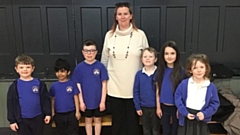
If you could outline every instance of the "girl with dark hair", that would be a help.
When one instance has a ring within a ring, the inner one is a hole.
[[[163,129],[163,135],[176,135],[177,133],[178,122],[177,115],[177,109],[174,103],[174,94],[177,87],[179,83],[180,83],[184,76],[183,67],[182,69],[180,58],[180,52],[175,42],[173,41],[167,41],[161,48],[160,52],[158,68],[157,73],[157,85],[158,85],[156,94],[157,112],[156,112],[159,118],[160,116]]]

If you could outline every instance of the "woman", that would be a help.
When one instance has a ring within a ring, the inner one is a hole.
[[[110,98],[112,117],[112,135],[139,135],[139,120],[136,112],[134,107],[133,98],[133,87],[134,79],[136,72],[142,68],[142,66],[140,58],[141,50],[148,47],[148,42],[144,32],[136,27],[134,21],[132,12],[129,3],[117,3],[115,6],[114,19],[114,23],[110,31],[107,32],[105,38],[101,61],[107,68],[109,74],[108,89],[108,95]]]

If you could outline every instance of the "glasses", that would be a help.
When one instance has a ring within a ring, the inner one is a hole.
[[[83,49],[83,52],[88,54],[93,53],[94,53],[98,50],[89,50]]]

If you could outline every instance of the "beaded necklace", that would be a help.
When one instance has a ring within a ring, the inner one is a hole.
[[[125,56],[125,58],[126,60],[129,54],[130,43],[132,38],[133,32],[131,32],[130,35],[128,44],[127,49]],[[114,35],[115,39],[114,38],[113,52],[113,56],[116,60],[117,58],[115,52],[115,44],[117,36],[115,33],[115,37]]]

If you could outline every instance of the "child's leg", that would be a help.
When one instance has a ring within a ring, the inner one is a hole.
[[[178,125],[178,120],[176,116],[176,115],[173,114],[172,117],[172,135],[177,135]]]
[[[18,129],[19,127],[18,131],[17,129],[18,135],[26,135],[31,134],[30,128],[28,127],[28,123],[24,118],[21,123],[18,123]]]
[[[69,112],[67,115],[67,126],[66,124],[67,128],[67,132],[65,132],[69,135],[78,135],[79,127],[79,122],[76,118],[75,113],[75,111],[71,111],[73,112]]]
[[[93,117],[85,117],[85,127],[87,135],[92,135],[92,127]]]
[[[53,118],[54,121],[56,125],[56,130],[58,135],[62,135],[66,134],[66,130],[67,130],[66,126],[66,122],[67,116],[66,118],[65,114],[55,113],[54,117]]]
[[[146,135],[152,135],[151,127],[151,123],[150,119],[151,121],[150,117],[149,108],[146,108],[142,107],[142,113],[143,111],[142,120],[143,134]]]
[[[171,128],[170,119],[170,115],[165,112],[163,112],[163,114],[161,118],[162,129],[163,131],[163,135],[170,135],[171,133]]]
[[[95,133],[95,135],[100,135],[101,133],[101,126],[102,122],[101,121],[101,117],[94,117]]]
[[[170,135],[171,133],[171,125],[170,121],[171,115],[171,106],[166,106],[168,105],[161,104],[162,114],[161,121],[163,133],[163,135]]]
[[[43,115],[40,115],[36,117],[27,121],[29,121],[29,126],[31,131],[31,135],[43,135],[44,124]]]
[[[149,116],[150,114],[151,125],[149,125],[153,128],[151,128],[152,130],[152,134],[155,135],[160,135],[161,120],[160,119],[157,115],[156,112],[156,108],[151,108],[151,112],[148,113],[150,113]]]

